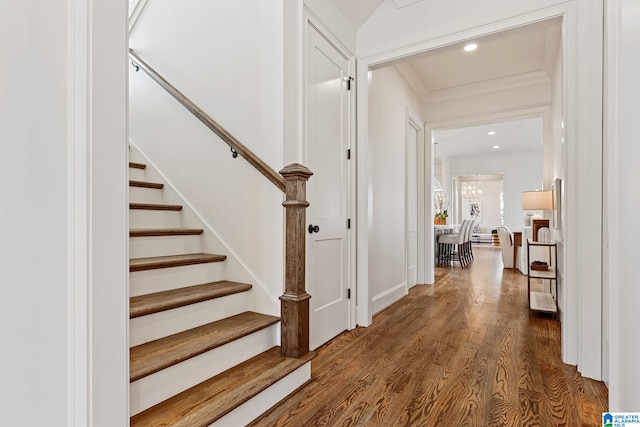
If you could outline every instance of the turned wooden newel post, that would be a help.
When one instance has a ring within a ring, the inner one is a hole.
[[[306,236],[306,208],[310,205],[306,200],[306,182],[313,173],[303,165],[295,163],[285,167],[280,173],[286,182],[285,193],[287,198],[283,203],[285,210],[285,229],[286,233],[285,242],[285,293],[280,297],[281,303],[281,322],[282,328],[281,351],[283,356],[298,358],[303,356],[309,352],[309,301],[310,297],[305,288]]]

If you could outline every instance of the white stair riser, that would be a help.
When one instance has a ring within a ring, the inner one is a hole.
[[[247,311],[248,307],[248,291],[239,293],[178,308],[135,318],[130,320],[130,330],[129,343],[131,347],[190,329]]]
[[[223,279],[224,262],[217,262],[176,267],[133,272],[130,273],[130,297],[136,296],[206,283],[218,281]]]
[[[143,169],[136,168],[130,167],[129,170],[129,178],[130,180],[141,181],[145,181],[145,170]]]
[[[133,187],[129,186],[129,201],[133,203],[153,203],[158,204],[162,203],[162,190],[158,189],[138,187]]]
[[[180,228],[181,224],[181,220],[180,211],[147,210],[130,209],[130,228]]]
[[[276,327],[272,326],[259,331],[202,354],[143,378],[130,384],[130,415],[132,416],[183,391],[244,361],[261,353],[274,346]]]
[[[135,237],[129,239],[129,254],[130,258],[137,258],[161,256],[201,253],[201,235],[183,235],[181,236],[167,236]]]
[[[252,421],[292,393],[307,382],[311,377],[311,361],[307,363],[280,380],[229,413],[210,425],[213,427],[234,427],[247,425]]]

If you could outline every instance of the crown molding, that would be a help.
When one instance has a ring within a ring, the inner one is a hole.
[[[502,78],[496,79],[438,90],[429,92],[425,102],[432,103],[470,97],[520,88],[545,84],[550,83],[550,77],[543,71],[532,72],[509,76]]]

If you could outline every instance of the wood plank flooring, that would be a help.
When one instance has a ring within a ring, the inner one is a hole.
[[[414,286],[408,296],[377,315],[371,326],[343,333],[319,349],[317,358],[312,363],[312,381],[254,422],[251,426],[483,426],[600,426],[601,414],[607,407],[608,393],[603,383],[583,378],[573,366],[563,364],[560,355],[560,323],[552,317],[542,314],[530,314],[527,306],[526,277],[515,270],[503,269],[499,247],[474,247],[475,260],[464,269],[457,267],[436,268],[436,286]]]

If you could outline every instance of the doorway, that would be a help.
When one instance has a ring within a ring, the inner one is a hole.
[[[449,33],[445,30],[424,30],[422,41],[406,46],[398,40],[396,49],[387,44],[384,50],[369,49],[369,56],[362,58],[358,68],[358,105],[369,106],[368,79],[371,71],[404,61],[414,56],[440,48],[452,48],[457,44],[550,19],[561,19],[563,28],[562,50],[563,68],[560,73],[563,86],[559,108],[563,126],[556,140],[561,140],[565,174],[562,203],[565,208],[563,212],[564,280],[565,286],[559,298],[567,304],[562,312],[562,356],[565,363],[578,364],[581,372],[596,379],[601,377],[600,349],[601,345],[601,233],[592,231],[602,229],[602,213],[589,208],[595,204],[600,206],[602,181],[602,122],[592,118],[601,117],[602,92],[597,89],[586,94],[578,89],[585,87],[600,88],[602,84],[601,49],[589,48],[587,43],[578,43],[578,38],[587,37],[594,46],[602,46],[602,4],[597,2],[584,7],[577,7],[574,1],[533,10],[505,12],[510,19],[486,19],[486,15],[470,19],[475,25],[462,24],[462,29]],[[358,177],[362,178],[358,184],[358,294],[368,296],[368,262],[370,218],[369,193],[371,186],[369,136],[369,112],[366,107],[358,109]],[[424,217],[418,220],[427,224],[423,236],[426,259],[433,257],[433,226]],[[430,187],[433,171],[432,149],[425,149],[425,187]],[[358,323],[365,325],[371,324],[373,312],[358,309]],[[431,130],[434,122],[445,128],[453,120],[437,117],[432,123],[428,116],[427,135]],[[519,113],[548,114],[539,107],[528,106]],[[429,213],[433,211],[433,193],[427,200],[423,211]],[[433,271],[427,268],[424,275],[426,283],[433,283]],[[487,112],[483,120],[494,119],[496,115],[505,114],[501,112]],[[579,313],[593,313],[589,319],[580,318]],[[578,217],[578,212],[588,212],[588,218]]]
[[[523,214],[521,200],[522,192],[543,188],[545,163],[553,161],[544,157],[545,145],[541,143],[544,139],[544,113],[528,117],[512,117],[480,124],[470,125],[462,121],[449,128],[432,130],[433,139],[437,145],[435,175],[442,184],[449,213],[450,223],[459,224],[465,219],[474,219],[478,229],[475,234],[489,235],[499,226],[505,226],[511,231],[520,231],[523,225]],[[474,215],[469,214],[471,204],[477,208]]]

